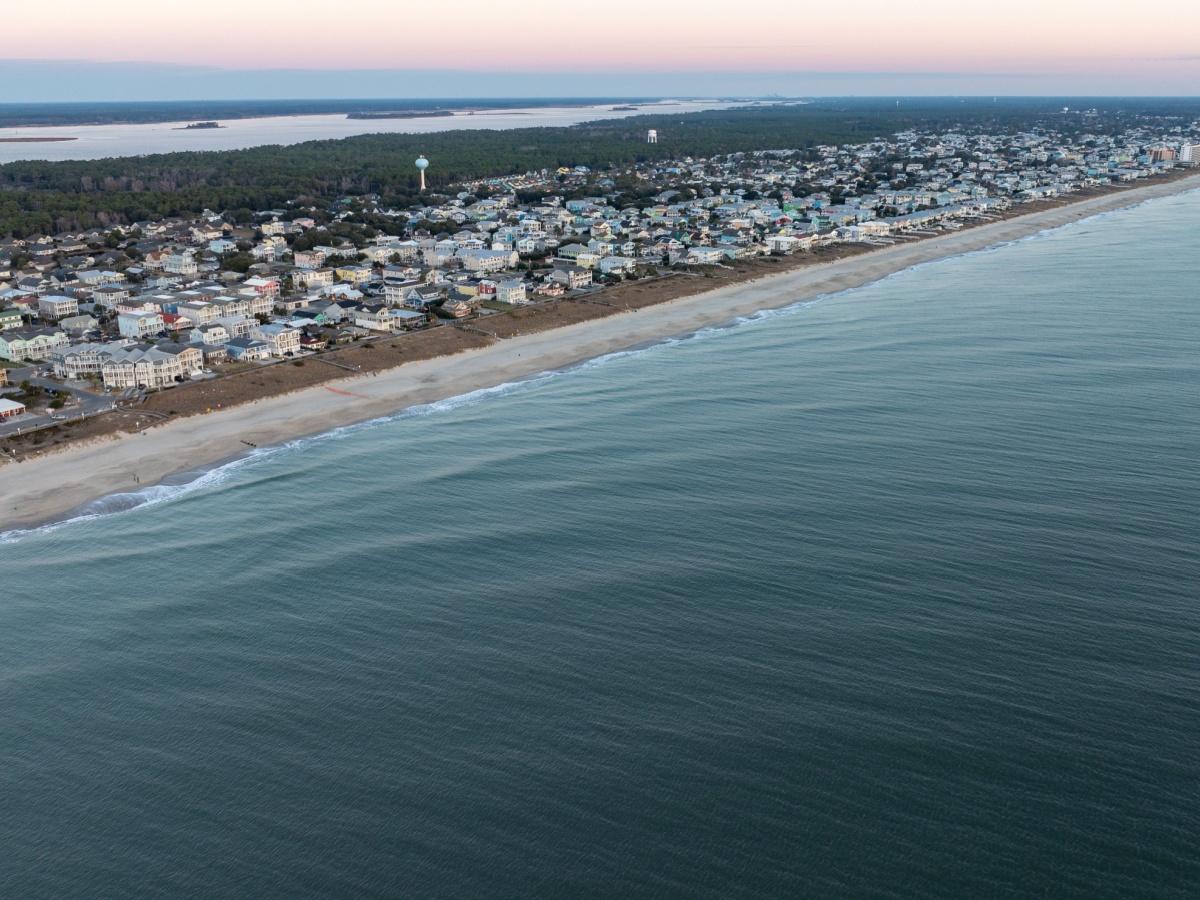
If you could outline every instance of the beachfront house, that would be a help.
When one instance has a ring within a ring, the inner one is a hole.
[[[0,398],[0,420],[6,420],[26,413],[26,406],[20,402],[5,398]]]
[[[721,261],[722,255],[720,248],[702,246],[700,247],[693,247],[689,249],[686,260],[688,264],[703,265],[715,265]]]
[[[379,331],[394,333],[412,327],[424,324],[427,320],[427,316],[423,313],[380,305],[362,307],[354,315],[354,324],[359,327]]]
[[[230,359],[241,362],[254,362],[266,359],[272,354],[269,344],[247,337],[232,338],[225,346]]]
[[[500,302],[517,305],[528,302],[525,282],[521,280],[500,281],[496,286],[496,292],[495,299]]]
[[[250,337],[265,344],[269,347],[271,356],[280,357],[294,355],[300,348],[299,338],[300,330],[279,324],[267,324],[253,327],[250,332]]]
[[[588,270],[577,266],[557,267],[547,276],[547,280],[559,283],[569,290],[576,290],[592,284],[592,273]]]
[[[144,345],[134,345],[115,349],[102,364],[101,373],[105,389],[122,390],[135,387],[145,389],[160,388],[176,383],[177,379],[182,380],[184,371],[182,362],[178,356],[155,347]]]

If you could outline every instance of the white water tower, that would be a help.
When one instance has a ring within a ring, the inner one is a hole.
[[[421,154],[415,162],[416,166],[420,172],[420,190],[423,191],[426,189],[425,178],[425,171],[429,165],[429,161]]]
[[[657,144],[658,140],[657,130],[654,129],[650,129],[647,134],[647,144]]]

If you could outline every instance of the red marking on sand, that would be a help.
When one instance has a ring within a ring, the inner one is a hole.
[[[374,399],[365,395],[355,393],[337,389],[326,386],[326,390],[338,394],[367,400]]]

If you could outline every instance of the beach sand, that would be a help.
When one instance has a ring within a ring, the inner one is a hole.
[[[109,494],[143,488],[167,478],[240,455],[248,450],[247,442],[262,447],[370,419],[584,361],[644,343],[701,329],[764,309],[781,307],[866,284],[919,264],[1016,240],[1090,216],[1200,187],[1200,174],[1117,192],[925,240],[903,243],[822,265],[801,268],[616,315],[505,340],[483,348],[411,363],[373,375],[351,378],[206,414],[177,419],[142,432],[72,446],[20,463],[0,464],[0,530],[31,526],[56,519],[84,503]]]

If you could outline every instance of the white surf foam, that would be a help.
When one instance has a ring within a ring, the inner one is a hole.
[[[562,376],[588,371],[619,361],[640,357],[672,346],[714,338],[783,317],[789,317],[831,299],[848,297],[894,279],[905,278],[922,269],[979,254],[989,254],[1049,237],[1149,205],[1200,193],[1200,188],[1166,196],[1149,198],[1127,206],[1090,215],[1019,238],[911,265],[863,285],[821,295],[779,307],[763,309],[719,324],[602,355],[561,369],[549,370],[524,378],[401,410],[395,413],[251,451],[225,463],[179,476],[170,483],[161,483],[132,491],[107,495],[75,509],[61,519],[37,527],[0,532],[0,544],[10,543],[35,535],[48,534],[65,527],[167,503],[222,484],[243,466],[283,452],[298,450],[318,442],[340,439],[364,430],[416,417],[425,417],[448,412],[518,391],[540,386]]]

